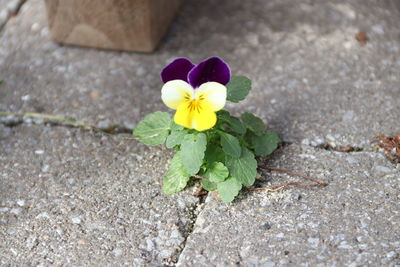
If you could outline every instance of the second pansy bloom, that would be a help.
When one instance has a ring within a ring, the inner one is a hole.
[[[178,58],[164,68],[161,74],[161,78],[165,84],[162,88],[161,92],[163,101],[169,108],[177,110],[174,117],[175,123],[190,129],[201,131],[212,128],[216,124],[217,118],[215,112],[223,108],[226,102],[227,90],[225,86],[229,81],[231,76],[229,66],[221,59],[217,57],[211,57],[195,65],[186,58]]]

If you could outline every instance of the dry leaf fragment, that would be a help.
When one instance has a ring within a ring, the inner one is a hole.
[[[365,46],[365,45],[368,40],[368,36],[367,36],[366,32],[362,31],[359,31],[355,36],[356,39],[359,43],[361,47]]]
[[[388,159],[395,163],[400,163],[400,133],[394,136],[388,137],[382,134],[381,134],[377,136],[373,137],[371,141],[374,142],[379,141],[379,147],[383,148],[386,152],[385,154]]]

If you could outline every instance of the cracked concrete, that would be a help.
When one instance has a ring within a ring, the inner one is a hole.
[[[26,0],[0,0],[0,31],[3,27],[11,17],[16,15],[18,13],[19,9],[25,1]]]
[[[110,131],[117,125],[117,133],[127,133],[146,113],[167,109],[160,100],[159,72],[166,63],[178,56],[190,57],[195,62],[215,54],[228,61],[234,74],[245,74],[253,80],[253,90],[246,101],[226,107],[236,114],[246,111],[254,112],[265,120],[269,129],[277,131],[287,144],[268,159],[267,166],[282,167],[328,180],[330,185],[324,188],[307,189],[295,187],[277,192],[245,192],[233,204],[224,204],[209,196],[204,200],[192,197],[192,187],[174,196],[162,195],[160,181],[172,152],[159,148],[148,148],[132,140],[119,140],[76,128],[67,127],[38,119],[0,118],[0,264],[7,266],[36,265],[99,265],[157,266],[164,265],[229,266],[326,265],[349,266],[367,265],[400,266],[399,166],[388,162],[380,151],[374,152],[369,139],[378,134],[392,135],[399,131],[400,33],[398,26],[400,7],[397,1],[350,0],[320,1],[259,0],[187,1],[161,47],[154,54],[132,54],[62,46],[50,42],[43,1],[31,0],[24,4],[18,14],[7,22],[0,35],[0,81],[0,111],[46,113],[72,118]],[[273,184],[294,179],[285,175],[264,173]],[[364,30],[369,39],[363,48],[353,36]],[[341,153],[332,151],[348,145],[358,148],[359,152]],[[0,0],[0,15],[11,4]]]
[[[196,220],[195,229],[178,261],[178,266],[232,266],[236,264],[246,266],[287,266],[300,264],[311,266],[395,266],[400,263],[400,212],[398,202],[400,197],[398,187],[400,180],[400,164],[396,167],[385,159],[381,154],[364,152],[350,153],[331,152],[306,146],[290,145],[279,150],[268,160],[267,164],[307,174],[329,182],[328,187],[309,189],[295,187],[279,192],[250,192],[242,193],[239,199],[230,205],[218,202],[209,194],[204,208]],[[269,184],[276,184],[295,179],[284,174],[268,173]]]
[[[190,194],[193,190],[189,189],[172,198],[160,193],[161,179],[166,170],[170,152],[159,148],[150,149],[134,141],[121,141],[76,129],[27,125],[2,129],[0,163],[2,167],[0,174],[0,230],[1,265],[13,264],[18,265],[32,264],[37,265],[59,264],[90,265],[96,262],[111,264],[115,261],[128,265],[153,264],[157,265],[174,261],[175,252],[183,244],[192,222],[199,200]]]
[[[163,45],[153,54],[132,54],[66,47],[57,45],[50,41],[42,1],[32,0],[24,5],[18,17],[8,23],[3,36],[0,52],[0,70],[5,80],[0,93],[0,109],[17,112],[32,111],[68,116],[103,126],[113,123],[129,128],[133,127],[143,115],[155,110],[167,110],[161,102],[159,92],[162,85],[158,75],[162,67],[174,57],[185,56],[197,61],[212,55],[222,56],[231,66],[233,73],[247,75],[252,79],[254,89],[247,100],[237,105],[228,106],[234,113],[252,111],[265,119],[271,129],[279,132],[285,141],[310,143],[318,145],[328,141],[336,145],[351,145],[368,148],[370,138],[379,133],[390,135],[396,134],[400,105],[397,101],[400,63],[397,55],[400,51],[397,19],[400,12],[394,1],[344,1],[309,3],[305,1],[296,6],[290,1],[259,1],[244,3],[238,0],[218,2],[218,6],[211,1],[187,2],[174,24]],[[361,47],[353,36],[360,30],[366,31],[369,39],[365,47]]]

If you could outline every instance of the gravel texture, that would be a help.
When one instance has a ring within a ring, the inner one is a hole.
[[[0,266],[45,266],[52,265],[91,266],[95,265],[160,266],[164,265],[225,266],[400,266],[399,165],[391,164],[382,154],[371,149],[370,138],[378,134],[392,135],[399,132],[400,96],[400,30],[399,26],[400,5],[398,0],[342,0],[326,1],[256,0],[252,1],[230,0],[187,0],[164,41],[156,52],[151,54],[135,54],[87,49],[58,45],[50,40],[43,0],[26,1],[17,15],[9,18],[21,1],[0,1],[0,25],[7,21],[0,33],[0,100],[0,111],[46,113],[74,118],[104,128],[115,125],[131,129],[149,112],[168,110],[161,102],[159,73],[166,64],[176,57],[187,57],[196,62],[215,54],[230,63],[233,74],[247,75],[253,82],[253,90],[244,102],[226,107],[235,115],[250,110],[267,121],[267,126],[293,145],[286,145],[268,159],[267,164],[293,170],[329,181],[329,187],[309,189],[294,187],[276,192],[245,192],[233,204],[224,204],[208,195],[205,203],[192,196],[192,187],[174,196],[166,196],[161,191],[161,180],[172,152],[160,148],[148,148],[136,142],[102,136],[85,130],[45,124],[43,120],[0,118]],[[362,152],[340,153],[317,148],[327,144],[331,147],[350,145],[361,148]],[[273,184],[295,178],[275,173],[267,176]],[[368,38],[364,47],[355,37],[362,30]]]
[[[191,196],[193,190],[189,189],[173,197],[162,194],[160,190],[162,177],[166,170],[171,152],[156,148],[149,149],[135,141],[118,140],[93,134],[89,132],[61,127],[23,126],[2,129],[0,137],[0,224],[0,266],[25,266],[29,265],[38,266],[59,265],[64,264],[76,266],[111,265],[115,263],[129,266],[169,264],[175,261],[178,254],[193,223],[199,199]]]
[[[178,266],[357,266],[398,266],[400,262],[400,213],[399,202],[400,164],[396,167],[390,163],[380,154],[360,152],[348,153],[329,152],[305,146],[291,145],[274,153],[273,157],[265,163],[269,166],[279,167],[307,174],[329,182],[328,186],[323,188],[307,189],[295,187],[290,189],[273,192],[260,191],[243,193],[233,204],[224,204],[209,196],[206,201],[178,262]],[[269,180],[268,184],[276,184],[295,179],[286,175],[265,173]]]
[[[220,1],[187,1],[173,25],[165,41],[155,54],[133,54],[66,47],[51,42],[46,24],[44,1],[32,0],[26,3],[17,17],[8,23],[1,40],[0,59],[0,73],[5,81],[0,92],[0,108],[9,111],[36,111],[65,115],[105,126],[115,124],[132,128],[144,114],[161,109],[167,110],[160,100],[160,70],[173,58],[180,56],[188,57],[197,62],[209,56],[217,55],[223,58],[231,65],[233,73],[248,75],[253,81],[253,91],[248,99],[235,107],[227,106],[235,112],[252,111],[268,121],[268,126],[279,133],[286,141],[303,142],[315,145],[327,142],[337,145],[349,145],[368,147],[370,138],[377,134],[396,134],[400,109],[398,84],[400,80],[400,36],[398,21],[400,10],[397,1],[352,0],[311,2],[305,0],[294,2],[289,0],[257,1],[226,0]],[[360,31],[365,31],[368,37],[366,45],[362,47],[354,37]]]

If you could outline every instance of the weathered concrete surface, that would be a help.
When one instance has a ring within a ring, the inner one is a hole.
[[[398,1],[350,0],[321,1],[257,0],[187,1],[164,43],[155,54],[131,54],[60,46],[51,42],[46,25],[45,10],[42,0],[31,0],[25,3],[17,16],[8,21],[0,36],[0,78],[6,81],[0,85],[0,110],[19,112],[32,111],[71,117],[105,127],[115,124],[131,128],[147,113],[167,109],[161,102],[159,72],[171,59],[180,56],[190,57],[195,63],[209,56],[218,55],[230,63],[233,73],[248,75],[253,81],[253,90],[248,99],[238,105],[227,105],[235,113],[252,111],[267,120],[269,128],[278,132],[285,140],[297,143],[277,153],[269,164],[311,174],[331,181],[327,188],[309,189],[296,188],[269,194],[265,192],[243,194],[235,203],[228,205],[208,199],[180,259],[180,265],[234,264],[238,262],[243,265],[303,264],[340,265],[384,265],[395,266],[399,264],[399,167],[391,164],[378,153],[336,153],[299,146],[300,142],[306,145],[316,146],[327,141],[332,144],[368,147],[370,138],[378,133],[393,134],[399,132],[400,96],[400,31],[398,23],[400,5]],[[169,152],[159,149],[148,149],[134,141],[120,141],[65,127],[24,125],[0,128],[0,265],[47,265],[54,263],[73,265],[157,265],[174,262],[189,233],[198,200],[190,196],[191,189],[172,197],[161,194],[160,180],[166,169]],[[363,48],[353,36],[361,30],[365,31],[369,39]],[[274,175],[273,183],[290,178]]]
[[[192,190],[187,190],[172,198],[161,193],[161,179],[166,169],[170,153],[157,148],[149,149],[135,141],[123,141],[102,137],[88,132],[60,127],[30,126],[19,126],[12,128],[2,128],[0,139],[0,266],[46,266],[51,264],[80,266],[109,265],[116,264],[130,266],[150,265],[154,266],[173,262],[184,243],[186,235],[191,225],[198,199],[191,196]]]
[[[0,0],[0,29],[2,28],[11,16],[15,15],[18,10],[18,9],[20,6],[25,0]]]
[[[275,192],[247,192],[232,204],[223,204],[209,196],[194,226],[194,231],[189,238],[178,262],[180,266],[349,266],[398,266],[400,262],[400,212],[399,199],[400,165],[394,166],[377,153],[344,153],[330,152],[297,145],[291,145],[274,153],[273,158],[266,163],[270,166],[277,166],[308,174],[330,182],[327,187],[311,189],[297,188]],[[287,176],[274,173],[270,182],[274,184],[294,179]]]
[[[252,1],[231,0],[217,1],[187,1],[164,43],[155,54],[132,54],[66,47],[52,43],[47,30],[44,5],[41,0],[32,0],[25,4],[18,17],[9,22],[1,39],[0,60],[0,72],[5,82],[0,89],[0,109],[11,111],[37,111],[69,116],[103,126],[117,124],[131,128],[138,122],[143,115],[155,110],[166,109],[160,99],[161,82],[158,75],[163,66],[173,58],[180,56],[188,57],[195,61],[214,55],[220,56],[230,63],[233,73],[248,75],[253,81],[254,89],[248,99],[238,106],[227,106],[235,112],[253,111],[268,121],[269,127],[278,132],[285,140],[317,145],[328,141],[334,144],[368,147],[370,138],[378,133],[395,134],[399,129],[398,116],[400,112],[399,91],[398,85],[400,80],[400,36],[398,22],[400,14],[398,1],[351,0],[323,1],[314,2],[282,0],[266,1],[262,0]],[[354,37],[360,30],[366,31],[369,39],[365,47],[361,47]]]

